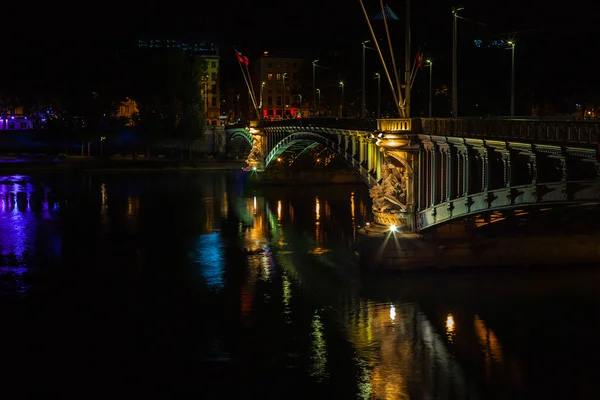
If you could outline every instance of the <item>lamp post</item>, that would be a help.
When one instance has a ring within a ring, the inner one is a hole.
[[[452,7],[453,21],[453,56],[452,79],[452,118],[457,118],[458,116],[457,77],[457,20],[459,17],[457,12],[464,9],[464,7]]]
[[[263,91],[266,84],[267,83],[263,81],[262,83],[261,81],[260,94],[260,110],[263,115],[259,116],[259,120],[261,117],[262,119],[264,115],[263,106]]]
[[[317,107],[321,107],[320,106],[321,100],[321,90],[317,88],[316,90],[317,96]],[[318,111],[319,108],[317,108]]]
[[[344,88],[345,84],[342,80],[341,82],[340,80],[339,85],[341,88],[341,94],[340,113],[340,117],[343,117],[344,96]]]
[[[237,94],[236,98],[237,102],[237,114],[239,120],[241,118],[240,103],[240,94]]]
[[[429,114],[429,118],[432,118],[432,95],[433,97],[432,90],[432,82],[433,68],[433,64],[432,60],[428,59],[426,61],[430,68],[429,81]]]
[[[380,87],[381,78],[380,80],[381,76],[380,73],[375,73],[375,76],[377,80],[377,118],[381,118],[381,85]]]
[[[285,79],[287,75],[287,73],[283,73],[282,76],[282,119],[285,119],[285,109],[286,101],[285,103],[286,98],[285,93]]]
[[[313,77],[313,101],[312,110],[313,116],[316,112],[316,102],[317,94],[316,96],[317,91],[316,86],[316,64],[319,60],[317,59],[312,61]]]
[[[366,69],[366,44],[371,40],[367,40],[362,42],[362,91],[361,114],[361,118],[365,118],[366,110],[365,112],[366,94],[366,87],[365,83]]]
[[[512,58],[511,63],[511,93],[510,114],[510,118],[514,118],[515,96],[515,42],[513,41],[508,41],[508,43],[511,47]]]

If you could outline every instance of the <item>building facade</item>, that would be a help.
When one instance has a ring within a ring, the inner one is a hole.
[[[284,57],[272,56],[268,52],[264,52],[262,56],[253,64],[253,83],[261,116],[266,119],[277,119],[296,118],[302,116],[304,105],[304,95],[301,91],[301,86],[298,80],[298,72],[306,59],[299,57]]]
[[[220,78],[219,67],[220,59],[218,55],[214,55],[210,56],[199,56],[206,62],[207,68],[207,74],[202,79],[202,97],[204,100],[204,113],[206,117],[208,125],[220,125],[221,107],[220,84]]]

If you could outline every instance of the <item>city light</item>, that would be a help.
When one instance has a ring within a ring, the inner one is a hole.
[[[283,160],[281,158],[277,158],[277,161],[280,162]]]
[[[396,225],[390,225],[389,228],[390,231],[393,232],[397,232],[398,228]]]
[[[254,170],[252,171],[256,171],[257,169],[257,168],[255,165],[252,169]]]

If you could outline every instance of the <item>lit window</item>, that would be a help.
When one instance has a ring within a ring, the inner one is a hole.
[[[267,80],[271,81],[272,79],[273,81],[273,74],[271,73],[270,72],[267,76]]]
[[[281,80],[281,75],[282,74],[278,73],[276,75],[276,80]]]

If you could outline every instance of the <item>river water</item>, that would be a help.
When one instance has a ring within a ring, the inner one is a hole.
[[[370,201],[365,187],[339,186],[253,189],[246,184],[241,173],[143,173],[5,175],[0,178],[0,247],[1,371],[5,389],[89,397],[100,393],[146,395],[165,393],[217,398],[260,397],[264,398],[463,399],[600,398],[598,286],[600,275],[595,269],[498,273],[450,273],[406,275],[362,274],[356,263],[356,231],[369,217]]]

